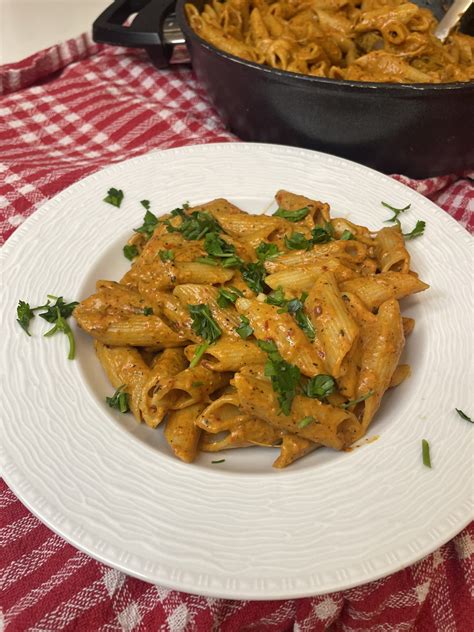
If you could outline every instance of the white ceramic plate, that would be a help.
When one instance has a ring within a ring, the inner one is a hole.
[[[195,146],[153,153],[118,164],[83,179],[44,205],[14,234],[3,249],[2,354],[3,388],[1,462],[5,479],[22,501],[53,530],[97,559],[137,577],[180,590],[214,596],[255,599],[299,597],[344,589],[392,573],[430,553],[461,530],[471,518],[471,463],[473,427],[455,414],[454,407],[472,411],[472,319],[470,237],[453,219],[422,196],[375,171],[335,157],[295,148],[241,143]],[[225,463],[211,465],[214,455],[202,455],[196,463],[188,466],[172,457],[159,430],[137,425],[130,415],[115,414],[103,400],[112,391],[95,359],[90,338],[76,330],[78,356],[74,362],[67,361],[65,336],[42,339],[47,324],[35,318],[29,339],[14,321],[19,298],[39,305],[48,293],[79,300],[92,292],[97,278],[118,279],[129,265],[120,252],[133,227],[139,226],[144,212],[138,200],[150,199],[154,213],[163,213],[187,201],[198,203],[223,195],[249,212],[261,212],[281,187],[329,202],[334,216],[342,215],[375,229],[391,214],[380,203],[382,199],[396,206],[413,205],[403,217],[404,226],[411,229],[418,218],[427,221],[426,235],[410,243],[414,269],[432,286],[429,291],[404,301],[403,311],[418,321],[404,354],[414,370],[411,379],[387,395],[369,434],[381,437],[347,454],[321,449],[281,472],[270,468],[277,451],[258,448],[225,452]],[[111,185],[126,191],[120,210],[101,201]],[[433,469],[422,466],[421,439],[430,441]]]

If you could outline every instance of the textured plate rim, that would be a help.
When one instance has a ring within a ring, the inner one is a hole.
[[[256,595],[254,591],[247,593],[240,591],[236,594],[235,589],[222,591],[200,587],[198,592],[191,585],[177,584],[162,577],[157,581],[118,562],[100,554],[94,547],[85,546],[80,537],[76,538],[56,527],[38,506],[49,505],[49,500],[35,496],[35,490],[23,472],[10,459],[5,444],[0,450],[3,468],[3,477],[12,490],[29,509],[52,530],[79,549],[96,559],[110,566],[117,568],[130,575],[174,589],[215,597],[247,599],[274,599],[293,598],[321,594],[346,589],[384,577],[410,565],[427,555],[449,540],[467,525],[473,516],[469,498],[455,515],[446,516],[442,526],[438,525],[427,532],[433,540],[416,551],[406,555],[407,559],[399,560],[379,571],[371,573],[370,577],[362,578],[319,589],[308,589],[289,593],[284,590]],[[410,191],[410,195],[421,199],[425,207],[429,206],[442,220],[456,230],[460,239],[468,239],[468,233],[452,218],[427,199],[400,183],[371,169],[350,161],[313,151],[275,145],[266,145],[246,143],[217,143],[206,145],[195,145],[153,152],[111,165],[93,173],[79,181],[83,185],[105,171],[112,175],[128,164],[151,160],[156,156],[164,153],[175,154],[214,151],[244,151],[262,147],[271,152],[303,155],[317,158],[327,164],[334,162],[341,164],[372,177],[383,178],[393,187],[398,187],[401,192]],[[19,241],[23,239],[41,219],[51,205],[60,204],[79,183],[76,182],[53,198],[45,203],[31,216],[24,223],[6,243],[1,252],[1,259],[6,258]]]

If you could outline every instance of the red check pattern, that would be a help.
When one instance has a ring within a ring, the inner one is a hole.
[[[470,632],[474,629],[472,600],[474,585],[474,524],[431,555],[411,567],[379,581],[340,593],[296,600],[256,602],[202,598],[147,584],[107,567],[71,547],[37,520],[0,480],[0,632],[79,630],[191,632],[290,632],[351,631],[392,632]],[[189,68],[155,71],[142,52],[95,46],[86,35],[34,55],[17,64],[0,67],[0,173],[0,238],[4,241],[40,204],[72,183],[103,166],[156,149],[189,144],[238,140],[225,129]],[[393,176],[432,199],[466,227],[474,231],[474,172],[416,181],[400,176]]]

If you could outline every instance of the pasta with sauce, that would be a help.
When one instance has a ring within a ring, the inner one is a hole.
[[[98,280],[96,293],[82,301],[73,312],[79,326],[95,339],[96,353],[113,387],[126,394],[128,405],[136,419],[154,428],[164,422],[164,435],[176,457],[191,463],[200,451],[209,452],[252,446],[279,447],[280,453],[273,466],[282,468],[321,446],[343,451],[366,433],[386,390],[400,384],[410,373],[410,366],[399,363],[406,337],[413,329],[415,320],[401,317],[399,300],[428,288],[410,268],[410,259],[399,224],[374,232],[341,218],[331,218],[329,205],[283,190],[275,194],[279,209],[272,215],[249,215],[222,198],[197,206],[176,209],[136,230],[126,246],[134,261],[120,282]]]
[[[191,2],[185,5],[186,15],[193,30],[206,41],[220,49],[243,59],[287,71],[321,77],[360,81],[406,83],[437,83],[470,81],[474,79],[474,37],[458,32],[452,33],[444,44],[432,34],[438,23],[431,11],[403,0],[212,0],[200,11]]]

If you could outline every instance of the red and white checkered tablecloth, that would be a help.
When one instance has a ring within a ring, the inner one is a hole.
[[[202,632],[268,632],[358,631],[385,632],[471,632],[474,628],[473,614],[474,570],[474,524],[431,555],[406,570],[364,586],[326,596],[293,600],[257,602],[224,600],[193,596],[144,583],[107,567],[70,546],[38,521],[0,480],[0,632],[76,630]],[[142,52],[94,45],[86,35],[34,55],[21,62],[0,69],[0,159],[0,237],[2,242],[43,202],[72,183],[103,166],[157,149],[189,144],[237,140],[224,127],[188,67],[156,71]],[[474,227],[474,172],[416,181],[400,176],[394,176],[432,199],[471,231]]]

